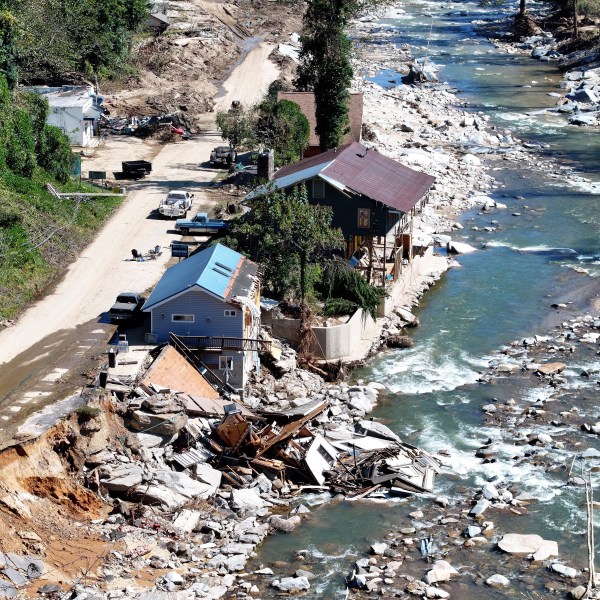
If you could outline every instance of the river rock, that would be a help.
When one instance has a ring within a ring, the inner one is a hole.
[[[437,587],[428,586],[425,594],[427,598],[435,598],[446,599],[450,597],[450,593]]]
[[[574,578],[579,575],[579,571],[571,567],[569,567],[560,563],[553,563],[550,567],[552,571],[560,574],[566,577],[570,578]]]
[[[272,583],[273,586],[283,591],[293,594],[310,589],[310,583],[306,577],[285,577],[280,580],[276,578]]]
[[[526,534],[510,533],[505,535],[498,543],[498,547],[507,553],[519,556],[524,556],[533,555],[535,560],[546,560],[542,556],[550,557],[551,556],[558,556],[558,547],[556,542],[548,540],[544,540],[541,536],[534,534]]]
[[[561,373],[567,366],[563,363],[557,362],[548,363],[538,366],[537,370],[540,374],[545,375],[555,375]]]
[[[448,581],[453,576],[458,574],[458,572],[451,564],[444,560],[438,560],[434,562],[433,568],[426,574],[424,579],[425,583],[430,584]]]
[[[378,555],[383,555],[388,546],[386,543],[376,543],[371,545],[371,550],[373,554]]]
[[[582,585],[581,585],[571,589],[570,594],[571,597],[576,600],[580,600],[585,597],[585,596],[587,592],[587,587]]]
[[[483,498],[476,503],[469,512],[470,515],[476,517],[481,515],[489,508],[490,504],[489,500]]]
[[[241,510],[256,511],[265,507],[266,503],[260,496],[257,490],[253,488],[249,489],[244,488],[242,489],[234,489],[232,492],[232,505],[234,509]]]
[[[300,516],[296,515],[286,519],[278,515],[273,515],[268,519],[269,524],[275,529],[279,531],[286,532],[290,532],[294,530],[299,524],[300,526],[302,520]]]
[[[476,248],[470,245],[465,243],[460,242],[454,241],[449,242],[447,246],[448,252],[459,254],[466,254],[471,253],[476,251]]]
[[[510,581],[504,576],[500,574],[495,574],[486,579],[486,584],[491,587],[501,588],[509,585]]]
[[[489,500],[496,500],[501,496],[496,488],[492,483],[487,482],[483,485],[482,489],[482,493],[485,498]]]

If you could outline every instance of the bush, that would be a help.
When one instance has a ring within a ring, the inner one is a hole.
[[[46,125],[43,130],[42,139],[40,146],[40,154],[37,159],[40,165],[60,182],[64,184],[68,181],[73,168],[74,156],[70,146],[68,137],[60,130],[57,127]]]

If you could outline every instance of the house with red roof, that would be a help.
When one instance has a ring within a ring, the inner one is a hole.
[[[346,256],[355,267],[364,271],[370,281],[381,284],[398,279],[403,265],[413,259],[412,236],[413,216],[426,204],[429,191],[435,181],[435,177],[412,169],[357,142],[353,142],[283,167],[276,172],[272,181],[266,186],[259,187],[247,196],[248,200],[266,193],[271,189],[290,191],[299,186],[305,186],[310,204],[329,206],[333,211],[332,226],[341,229],[346,240]]]

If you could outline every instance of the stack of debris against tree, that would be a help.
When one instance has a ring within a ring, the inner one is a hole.
[[[118,496],[148,504],[158,504],[171,509],[194,497],[209,498],[223,484],[239,489],[249,486],[262,473],[279,489],[285,487],[298,493],[303,490],[326,489],[352,497],[363,496],[382,488],[394,494],[415,494],[433,491],[434,478],[441,464],[436,458],[400,440],[391,430],[381,423],[359,419],[353,429],[327,429],[324,425],[331,407],[329,402],[320,398],[280,412],[252,411],[243,404],[218,397],[208,398],[162,389],[158,386],[139,384],[128,401],[127,425],[137,433],[142,461],[110,466],[108,456],[89,457],[87,466],[96,467],[87,475],[90,485]]]

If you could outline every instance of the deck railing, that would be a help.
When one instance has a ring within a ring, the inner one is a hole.
[[[255,339],[212,336],[175,336],[179,341],[185,345],[188,350],[215,351],[221,351],[225,350],[234,351],[247,351],[270,352],[272,343],[271,341]]]

